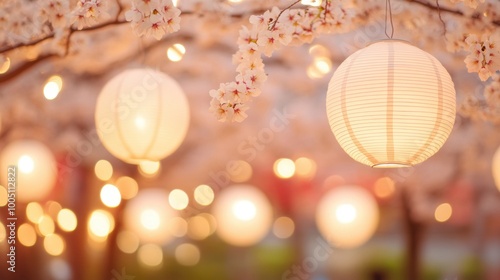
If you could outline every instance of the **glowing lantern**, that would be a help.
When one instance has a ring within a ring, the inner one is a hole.
[[[137,164],[143,161],[158,161],[173,153],[181,144],[186,135],[189,124],[189,109],[187,100],[180,86],[171,78],[163,73],[148,69],[134,69],[123,72],[112,79],[104,86],[97,101],[95,117],[98,135],[106,149],[117,158],[129,163]]]
[[[268,200],[264,194],[253,186],[245,185],[235,185],[224,190],[216,199],[212,210],[217,222],[217,227],[216,232],[221,239],[230,244],[237,246],[249,246],[258,243],[268,232],[272,223],[272,209]]]
[[[351,248],[359,246],[368,240],[374,233],[378,224],[379,216],[378,208],[376,202],[369,192],[362,188],[357,186],[342,186],[334,189],[330,191],[321,199],[316,210],[316,223],[322,236],[333,245],[342,248]]]
[[[411,166],[424,161],[439,150],[451,132],[455,117],[455,89],[449,74],[436,58],[404,41],[396,40],[382,40],[358,51],[346,59],[335,72],[330,82],[327,95],[327,112],[331,128],[341,147],[356,161],[374,167],[402,167]]]
[[[169,228],[173,218],[175,215],[174,210],[169,207],[169,196],[167,192],[161,189],[147,189],[139,192],[137,196],[130,200],[126,207],[124,215],[125,223],[126,228],[138,235],[139,239],[144,243],[152,243],[165,244],[173,238]]]
[[[44,199],[51,191],[56,181],[57,171],[55,159],[52,153],[46,146],[39,142],[31,140],[23,140],[11,143],[4,148],[0,156],[0,165],[2,172],[7,172],[8,166],[17,165],[17,180],[16,189],[17,193],[16,200],[23,202],[29,202]],[[0,176],[2,185],[8,187],[8,179],[6,175]]]

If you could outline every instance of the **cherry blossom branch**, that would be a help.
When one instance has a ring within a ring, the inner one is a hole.
[[[291,4],[287,7],[281,10],[272,24],[269,29],[269,30],[273,30],[278,22],[279,19],[283,13],[284,12],[287,10],[291,9],[294,6],[300,2],[301,2],[301,0],[297,0]]]

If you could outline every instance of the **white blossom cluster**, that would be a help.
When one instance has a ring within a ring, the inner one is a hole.
[[[484,35],[479,38],[476,34],[471,34],[464,40],[468,47],[469,54],[464,61],[466,64],[468,72],[477,72],[481,80],[485,81],[495,73],[495,72],[500,70],[500,41],[493,38],[493,36]]]
[[[101,13],[106,14],[104,6],[104,1],[100,0],[78,0],[76,9],[72,12],[72,24],[76,24],[77,29],[80,30],[87,26],[91,26],[97,23],[99,18],[101,17]]]
[[[243,26],[239,33],[238,43],[239,49],[233,57],[233,63],[237,65],[237,75],[235,81],[220,84],[219,89],[213,89],[209,93],[212,98],[210,105],[210,111],[214,113],[219,121],[242,122],[247,116],[246,111],[249,107],[246,103],[261,93],[260,87],[267,78],[264,68],[264,64],[260,54],[271,56],[273,52],[292,43],[299,44],[312,41],[316,35],[321,33],[340,32],[345,31],[347,25],[351,22],[353,15],[352,11],[342,8],[340,3],[329,0],[324,2],[323,6],[304,9],[287,9],[282,11],[276,7],[262,15],[250,17],[251,28]]]
[[[172,0],[132,0],[132,8],[125,13],[126,20],[131,22],[133,29],[137,32],[139,36],[152,36],[159,41],[164,35],[178,31],[180,28],[180,17],[181,11],[173,5]]]

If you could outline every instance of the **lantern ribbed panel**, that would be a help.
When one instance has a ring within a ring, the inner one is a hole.
[[[189,124],[189,109],[187,100],[182,90],[175,80],[160,72],[148,69],[134,69],[123,72],[112,79],[104,86],[97,101],[96,110],[96,123],[98,135],[106,149],[112,154],[123,161],[136,164],[142,161],[158,161],[174,152],[180,145],[185,137]]]
[[[455,90],[450,76],[440,62],[431,55],[403,41],[393,40],[384,40],[373,44],[356,52],[345,60],[335,72],[329,84],[327,96],[327,112],[331,129],[342,148],[355,160],[373,167],[395,167],[415,165],[427,159],[439,150],[451,132],[455,117]]]

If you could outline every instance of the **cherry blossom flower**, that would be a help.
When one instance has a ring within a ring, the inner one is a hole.
[[[99,18],[102,16],[100,12],[104,10],[104,2],[101,0],[79,0],[77,3],[77,8],[73,11],[73,15],[72,24],[76,24],[78,30],[82,29],[86,26],[91,26],[97,23]]]
[[[464,61],[466,64],[469,73],[473,72],[477,72],[481,80],[485,81],[497,71],[500,70],[500,45],[489,36],[483,35],[480,40],[476,34],[470,34],[465,41],[468,46],[469,54]]]
[[[174,6],[170,0],[133,0],[131,9],[125,13],[126,20],[131,22],[132,28],[137,32],[139,36],[151,36],[158,40],[160,40],[165,34],[174,33],[180,29],[180,17],[181,11]]]

